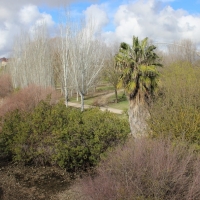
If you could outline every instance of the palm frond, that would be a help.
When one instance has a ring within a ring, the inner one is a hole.
[[[119,81],[117,85],[117,88],[120,89],[123,87],[123,80],[121,79],[119,79]]]
[[[159,72],[158,72],[156,67],[158,66],[162,66],[158,61],[159,58],[155,52],[156,46],[148,44],[148,39],[147,37],[140,41],[137,37],[133,36],[132,46],[131,46],[126,43],[121,43],[119,52],[115,57],[117,66],[120,67],[122,74],[119,81],[118,87],[123,87],[130,93],[128,94],[133,94],[134,92],[134,98],[137,91],[139,95],[141,89],[141,93],[146,93],[150,94],[154,91],[154,87],[157,87],[158,83]]]

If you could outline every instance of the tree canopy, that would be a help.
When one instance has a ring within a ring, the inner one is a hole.
[[[155,52],[156,46],[149,44],[147,37],[140,41],[137,37],[133,36],[132,47],[128,44],[123,42],[120,46],[119,53],[115,56],[117,64],[117,66],[121,69],[122,73],[119,83],[119,87],[124,87],[128,93],[130,99],[134,99],[139,96],[141,100],[146,98],[146,101],[152,95],[156,87],[158,82],[158,78],[159,74],[156,67],[162,65],[157,62],[159,58]]]

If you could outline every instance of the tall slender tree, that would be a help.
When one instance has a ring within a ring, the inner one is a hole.
[[[128,95],[129,99],[129,120],[130,124],[131,132],[135,137],[146,134],[147,125],[146,121],[150,114],[149,115],[148,107],[151,101],[153,95],[158,83],[159,74],[157,70],[157,66],[162,66],[157,62],[159,58],[155,52],[156,46],[148,44],[148,37],[140,41],[137,37],[133,37],[132,45],[123,42],[120,46],[119,53],[115,56],[117,65],[121,70],[122,73],[120,78],[119,85],[124,87]]]
[[[68,90],[69,86],[72,85],[74,89],[78,92],[81,97],[81,110],[84,111],[84,98],[89,88],[91,88],[94,84],[103,67],[105,54],[104,49],[104,44],[100,41],[94,38],[95,34],[94,28],[92,22],[84,23],[82,21],[79,23],[71,21],[67,21],[65,27],[65,31],[61,32],[62,44],[62,56],[63,74],[63,78],[65,90],[65,98],[67,103]],[[68,84],[71,79],[72,84]]]
[[[107,54],[104,64],[105,66],[103,70],[103,76],[107,82],[111,84],[114,87],[115,99],[116,104],[118,101],[118,82],[121,74],[121,70],[117,67],[116,66],[116,62],[113,56],[112,49],[110,49],[108,48]]]
[[[34,84],[39,85],[45,87],[54,86],[53,75],[52,58],[49,49],[49,39],[46,24],[41,24],[43,25],[38,26],[31,32],[25,32],[20,35],[16,40],[13,51],[12,59],[9,63],[9,70],[12,78],[13,84],[15,88],[19,87],[22,88],[27,86],[30,84]]]

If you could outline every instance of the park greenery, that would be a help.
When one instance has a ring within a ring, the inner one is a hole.
[[[162,82],[156,96],[153,104],[150,109],[151,117],[149,121],[149,127],[152,137],[171,137],[171,139],[178,139],[181,141],[187,141],[195,146],[198,150],[200,146],[200,94],[200,90],[199,86],[200,82],[200,68],[196,66],[190,66],[190,63],[184,62],[176,62],[162,70]]]
[[[14,161],[22,162],[26,164],[43,165],[58,165],[69,171],[83,170],[96,165],[107,150],[126,140],[129,132],[128,124],[127,120],[120,119],[112,113],[102,112],[97,109],[89,109],[82,113],[79,109],[67,108],[62,101],[55,105],[50,105],[48,101],[42,101],[30,112],[16,110],[6,115],[3,120],[0,145],[1,145],[1,153],[12,157]]]
[[[91,23],[89,28],[83,24],[79,27],[69,24],[61,26],[61,35],[53,39],[49,39],[45,28],[36,30],[34,37],[27,35],[17,41],[12,58],[5,69],[1,69],[0,76],[0,158],[9,158],[12,162],[32,166],[57,166],[71,173],[92,172],[76,182],[75,193],[81,195],[70,199],[81,199],[110,200],[114,199],[143,200],[191,199],[196,200],[200,198],[200,103],[200,61],[195,51],[194,44],[186,40],[168,47],[167,51],[160,51],[147,37],[141,40],[133,35],[131,46],[123,41],[119,46],[108,47],[101,41],[90,37],[94,34]],[[124,110],[125,115],[118,115],[108,112],[102,112],[98,107],[113,105]],[[67,101],[77,101],[81,96],[81,109],[69,107]],[[85,101],[89,104],[97,107],[83,110]],[[108,93],[112,93],[107,98],[100,101],[101,97],[105,97]]]
[[[137,137],[138,134],[142,135],[146,134],[146,128],[147,126],[146,121],[149,116],[148,107],[158,83],[158,79],[159,75],[158,71],[156,67],[162,65],[158,61],[158,56],[155,52],[156,46],[150,45],[147,38],[140,41],[137,37],[133,37],[132,46],[131,46],[126,43],[121,43],[120,47],[119,52],[116,56],[117,67],[121,69],[122,73],[119,79],[119,86],[124,87],[127,93],[129,101],[129,119],[131,131],[131,134]]]

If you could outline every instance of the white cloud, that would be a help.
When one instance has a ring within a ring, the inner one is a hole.
[[[35,26],[40,25],[43,23],[45,23],[49,29],[50,28],[54,25],[54,22],[51,15],[48,14],[43,12],[43,13],[39,11],[38,7],[34,5],[28,4],[17,10],[17,12],[12,12],[14,11],[7,8],[0,6],[0,36],[1,34],[0,41],[0,57],[5,56],[9,56],[9,52],[11,51],[13,43],[13,41],[15,37],[20,31],[22,29],[28,30],[32,30]]]
[[[65,5],[64,6],[69,4],[70,3],[75,2],[79,2],[77,1],[82,2],[80,1],[85,2],[84,0],[0,0],[0,4],[3,6],[9,7],[8,6],[12,9],[13,8],[19,8],[23,6],[24,5],[30,4],[39,5],[45,5],[54,7],[57,6],[61,6]]]
[[[21,24],[30,26],[31,25],[39,25],[43,22],[44,22],[48,25],[46,26],[52,26],[54,23],[52,19],[52,16],[48,14],[44,13],[40,13],[37,6],[33,5],[27,5],[29,6],[24,6],[19,12],[19,21]]]
[[[200,15],[193,15],[182,9],[175,10],[170,6],[165,6],[161,1],[153,0],[138,0],[131,3],[121,5],[115,14],[114,19],[115,28],[112,32],[102,33],[106,41],[116,41],[122,42],[123,41],[127,42],[131,42],[133,35],[137,36],[142,39],[145,37],[152,39],[157,42],[170,42],[179,40],[184,39],[190,39],[196,43],[200,44],[200,39],[199,35],[200,31]],[[111,40],[107,38],[112,36]]]
[[[37,7],[38,6],[31,5],[27,5],[29,6],[24,6],[19,12],[19,21],[23,24],[28,25],[26,24],[31,24],[37,20],[41,15]]]
[[[7,35],[6,31],[4,30],[0,30],[0,34],[3,39],[4,40],[0,40],[0,49],[2,49],[6,44],[6,40],[5,39]]]
[[[13,39],[18,32],[19,34],[20,28],[32,30],[35,25],[39,25],[44,22],[45,22],[48,27],[52,27],[54,23],[51,15],[39,11],[38,6],[42,5],[43,6],[51,6],[53,7],[68,6],[69,3],[76,2],[76,0],[5,0],[0,0],[0,53],[0,57],[5,56],[9,56],[9,52],[10,52],[12,47]],[[77,1],[81,2],[81,0],[77,0]],[[85,2],[84,0],[82,2]]]
[[[91,19],[94,24],[94,28],[96,32],[101,31],[102,29],[109,21],[108,17],[104,9],[105,9],[105,5],[92,5],[86,9],[84,13],[85,13],[86,20],[88,23]]]
[[[174,9],[170,6],[168,6],[170,0],[135,0],[121,4],[118,8],[108,7],[114,4],[110,1],[106,4],[94,4],[88,7],[84,12],[86,20],[92,16],[92,17],[96,23],[95,27],[96,31],[102,31],[105,26],[109,27],[108,23],[112,23],[112,29],[101,34],[107,43],[119,41],[131,42],[133,35],[137,36],[142,39],[148,37],[158,42],[170,42],[188,38],[200,45],[200,39],[199,35],[200,31],[200,14],[193,15],[182,9]],[[53,27],[54,23],[51,15],[45,12],[41,12],[38,8],[39,5],[59,6],[65,3],[65,5],[70,2],[75,2],[71,0],[0,0],[0,57],[8,52],[11,48],[14,35],[19,31],[21,27],[29,29],[33,29],[34,25],[39,25],[45,21],[48,27]],[[121,2],[127,2],[126,0]]]
[[[0,20],[4,20],[10,17],[11,13],[6,7],[0,6]]]

